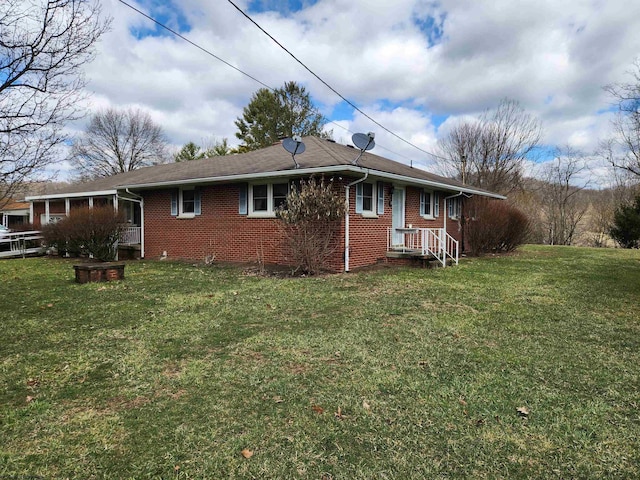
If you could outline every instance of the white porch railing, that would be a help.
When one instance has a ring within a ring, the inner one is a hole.
[[[135,245],[141,243],[141,227],[125,227],[120,234],[120,238],[119,243],[122,245]]]
[[[459,259],[459,242],[450,235],[442,228],[388,228],[387,245],[387,251],[397,251],[410,254],[425,256],[431,256],[438,260],[445,267],[449,257],[457,266]]]
[[[29,254],[44,253],[45,249],[41,245],[42,236],[40,231],[25,231],[23,232],[13,232],[0,236],[0,258],[5,258],[21,256],[25,256]]]

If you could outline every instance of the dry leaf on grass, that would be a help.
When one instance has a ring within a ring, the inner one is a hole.
[[[516,410],[519,415],[523,417],[528,417],[529,413],[530,415],[530,410],[525,406],[521,406],[523,407],[518,407]]]
[[[369,403],[365,400],[364,399],[362,405],[365,410],[370,411],[371,409],[371,407]]]
[[[335,417],[340,420],[342,420],[344,418],[342,412],[341,407],[338,407],[337,412],[334,413]]]
[[[31,396],[27,396],[26,399],[26,403],[30,403],[35,400],[35,397]]]
[[[241,452],[242,456],[247,459],[251,458],[253,456],[253,452],[251,450],[244,448]]]
[[[316,413],[321,414],[324,412],[323,408],[317,405],[315,405],[311,407]]]

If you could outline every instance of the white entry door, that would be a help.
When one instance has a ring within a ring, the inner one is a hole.
[[[394,246],[404,246],[404,233],[397,233],[395,229],[405,227],[405,189],[394,186],[392,198],[392,213],[393,243]]]

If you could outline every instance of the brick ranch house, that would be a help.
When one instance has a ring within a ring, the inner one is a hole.
[[[334,271],[347,271],[381,262],[406,262],[415,257],[457,260],[461,237],[459,221],[465,198],[475,195],[504,199],[500,195],[467,186],[455,181],[366,152],[355,164],[360,150],[316,137],[305,137],[306,152],[296,156],[297,168],[290,154],[278,144],[259,150],[241,154],[153,166],[85,183],[70,185],[61,190],[26,198],[30,203],[30,220],[36,228],[64,217],[73,208],[107,204],[124,211],[129,225],[121,237],[121,246],[138,251],[139,257],[261,263],[289,265],[285,242],[279,232],[275,209],[283,203],[294,180],[314,175],[332,179],[349,207],[341,225],[339,246],[329,266]]]

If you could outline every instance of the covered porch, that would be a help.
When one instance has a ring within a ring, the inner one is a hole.
[[[126,224],[121,233],[118,246],[121,256],[127,258],[144,258],[144,210],[142,198],[136,198],[131,195],[124,195],[116,191],[104,191],[106,192],[76,193],[64,195],[47,195],[28,197],[29,203],[29,220],[36,230],[48,224],[57,222],[70,215],[71,211],[78,209],[90,209],[100,206],[111,206],[114,210],[123,214]]]
[[[10,229],[23,229],[25,225],[29,222],[29,203],[27,202],[8,201],[0,210],[0,224]]]

